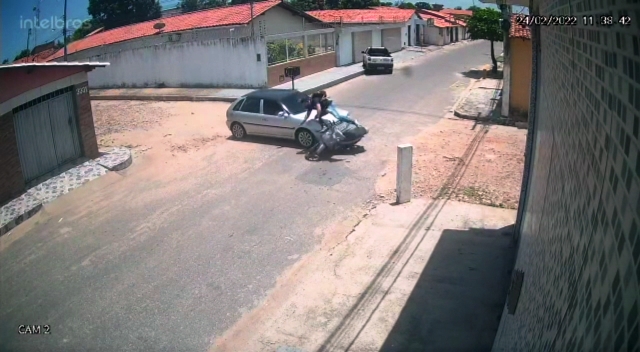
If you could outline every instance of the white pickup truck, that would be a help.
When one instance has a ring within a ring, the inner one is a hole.
[[[387,48],[383,47],[369,47],[364,51],[362,51],[363,57],[363,68],[366,73],[370,73],[376,71],[381,71],[389,73],[393,73],[393,58]]]

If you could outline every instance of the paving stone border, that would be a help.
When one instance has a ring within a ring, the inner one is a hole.
[[[21,196],[0,207],[0,236],[4,235],[23,222],[34,215],[46,204],[94,179],[101,177],[110,171],[118,171],[130,166],[132,162],[132,158],[130,150],[126,148],[113,148],[94,160],[90,160],[49,179],[28,190]]]

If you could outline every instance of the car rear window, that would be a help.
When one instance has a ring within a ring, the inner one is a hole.
[[[260,112],[260,99],[257,98],[247,97],[244,103],[240,109],[240,111],[250,113],[254,113],[259,114]]]
[[[290,94],[281,100],[283,104],[291,114],[299,114],[306,111],[306,101],[309,99],[307,95],[299,92]]]
[[[246,99],[242,99],[240,100],[234,105],[233,110],[236,111],[240,110],[240,109],[242,106],[245,100]]]
[[[386,57],[390,56],[390,55],[389,51],[385,48],[370,48],[368,52],[369,57],[370,56],[377,57]]]

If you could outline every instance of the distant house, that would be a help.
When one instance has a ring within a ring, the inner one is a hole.
[[[403,47],[419,45],[423,28],[425,23],[415,10],[381,6],[363,9],[327,10],[309,11],[308,14],[326,23],[330,24],[336,28],[338,61],[339,66],[362,62],[362,51],[371,46],[385,46],[392,52],[401,51]]]
[[[529,27],[524,27],[515,23],[515,16],[513,16],[509,34],[510,52],[509,62],[504,66],[508,66],[509,73],[507,90],[508,94],[508,109],[507,116],[518,116],[525,117],[528,115],[530,96],[532,69],[532,51],[531,32]]]
[[[40,62],[44,62],[55,53],[57,52],[59,48],[54,41],[46,43],[37,46],[32,49],[30,55],[14,61],[13,63],[19,63]]]
[[[448,9],[443,9],[439,11],[440,13],[454,16],[455,18],[464,20],[469,18],[473,15],[473,11],[469,10]]]
[[[466,26],[466,22],[457,19],[452,15],[435,11],[425,10],[418,10],[422,17],[430,23],[430,25],[424,28],[424,44],[441,46],[444,45],[462,40],[468,39],[469,35]]]
[[[257,88],[277,85],[285,81],[284,67],[290,65],[300,66],[302,77],[336,66],[334,33],[335,29],[324,25],[321,21],[278,0],[266,1],[202,10],[134,24],[100,32],[68,44],[68,60],[110,62],[110,67],[89,73],[91,86],[96,88],[125,87],[218,87]],[[48,59],[61,62],[63,54],[61,50]]]

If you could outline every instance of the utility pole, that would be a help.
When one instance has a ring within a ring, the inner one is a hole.
[[[35,20],[34,42],[34,47],[38,45],[37,42],[37,31],[39,27],[39,23],[40,7],[40,2],[38,2],[38,6],[37,4],[33,9],[36,15]]]
[[[32,32],[32,28],[30,28],[28,29],[27,46],[27,51],[29,51],[30,41],[31,34]]]
[[[254,1],[252,0],[250,0],[250,12],[251,30],[251,38],[254,38],[254,21],[253,23],[254,15]]]
[[[67,0],[64,0],[64,9],[63,18],[64,22],[63,27],[63,38],[64,58],[65,63],[67,60],[67,21],[66,23],[67,15]]]

